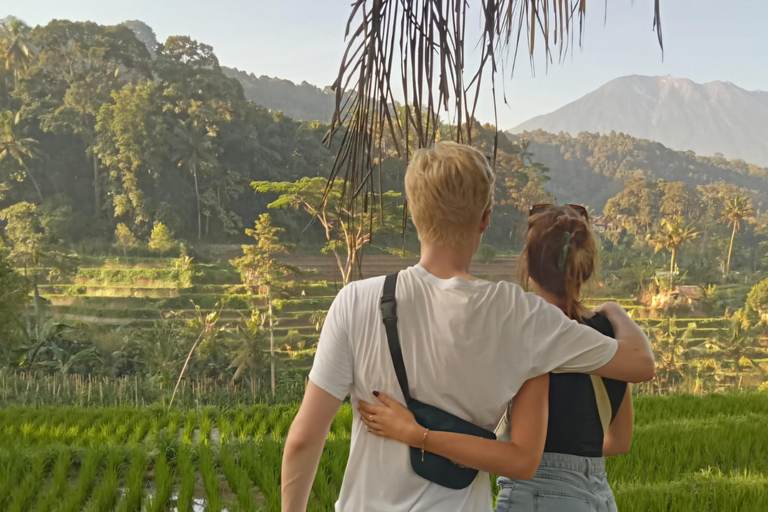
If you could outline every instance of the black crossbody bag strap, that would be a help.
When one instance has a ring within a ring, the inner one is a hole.
[[[395,295],[398,276],[398,272],[386,276],[380,304],[383,322],[385,327],[389,349],[398,381],[407,405],[412,401],[409,390],[409,385],[401,348],[398,330],[397,307]]]

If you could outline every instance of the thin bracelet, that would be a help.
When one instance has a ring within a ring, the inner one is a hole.
[[[429,429],[426,429],[423,436],[421,448],[421,452],[422,458],[421,456],[422,463],[424,460],[425,446],[427,437],[430,431]]]

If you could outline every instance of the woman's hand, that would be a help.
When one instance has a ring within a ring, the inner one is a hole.
[[[382,406],[374,405],[361,400],[358,408],[363,422],[371,433],[378,436],[392,439],[413,447],[421,447],[426,430],[417,423],[412,413],[402,404],[383,393],[374,393]]]

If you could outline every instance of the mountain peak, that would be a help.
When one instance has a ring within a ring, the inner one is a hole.
[[[512,129],[512,133],[541,129],[554,133],[565,132],[574,135],[584,131],[601,133],[622,132],[636,137],[660,142],[671,148],[682,151],[691,150],[703,155],[722,154],[730,158],[738,158],[763,166],[768,165],[768,146],[764,142],[764,134],[768,132],[768,93],[761,91],[748,91],[730,82],[716,81],[701,84],[684,77],[629,75],[611,80],[599,88],[551,113],[535,117]]]

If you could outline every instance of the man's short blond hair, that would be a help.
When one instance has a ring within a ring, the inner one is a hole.
[[[448,247],[461,245],[472,232],[478,228],[484,214],[493,204],[494,176],[487,159],[480,151],[470,146],[451,142],[437,142],[433,148],[416,151],[408,167],[405,178],[405,187],[409,208],[421,242],[437,244]]]

